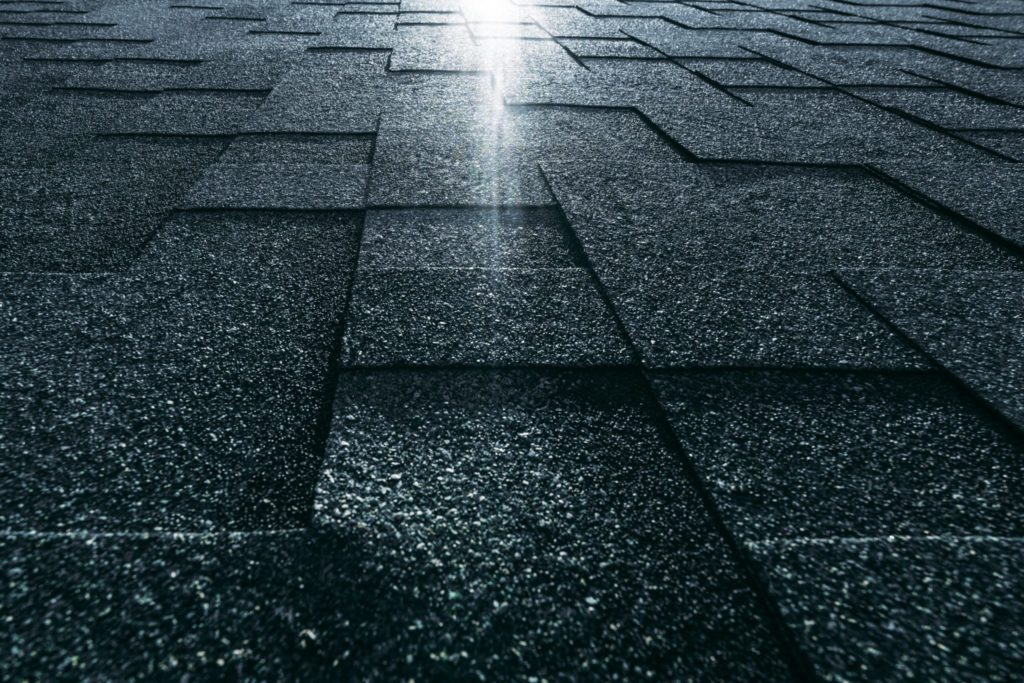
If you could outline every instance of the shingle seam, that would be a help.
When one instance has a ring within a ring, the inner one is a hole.
[[[809,537],[775,538],[752,541],[748,541],[744,544],[752,550],[768,549],[781,546],[820,545],[833,545],[837,544],[854,545],[864,545],[880,543],[933,542],[937,543],[988,542],[1000,543],[1009,542],[1024,542],[1023,536],[971,535],[942,534],[940,535],[886,535],[858,537],[839,536],[835,537]]]
[[[891,321],[838,272],[833,270],[830,274],[840,286],[852,296],[873,315],[895,336],[919,353],[937,368],[950,380],[952,385],[970,402],[996,422],[1003,430],[1008,438],[1012,439],[1018,448],[1024,448],[1024,430],[1007,417],[993,404],[976,391],[967,383],[933,356],[919,343]]]
[[[729,527],[709,490],[670,424],[668,417],[655,392],[648,372],[640,369],[641,387],[646,401],[649,405],[654,426],[663,442],[680,463],[684,474],[694,488],[716,530],[745,576],[746,581],[794,679],[801,682],[818,680],[809,658],[798,646],[795,637],[784,620],[779,609],[757,571],[749,553],[740,543]],[[595,285],[599,295],[635,358],[640,359],[640,353],[604,284],[598,276],[578,236],[558,204],[568,231],[572,250],[580,252],[579,259]],[[549,192],[554,196],[553,188],[542,168],[542,176]]]

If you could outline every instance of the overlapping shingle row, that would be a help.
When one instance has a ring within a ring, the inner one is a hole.
[[[329,679],[1014,680],[1024,668],[1022,406],[1020,164],[1024,149],[1024,3],[1019,0],[504,1],[184,0],[0,0],[0,561],[5,579],[0,672],[9,679]]]

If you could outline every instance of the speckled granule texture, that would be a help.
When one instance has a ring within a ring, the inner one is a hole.
[[[819,670],[840,672],[833,679],[1011,681],[1019,679],[1024,662],[1024,633],[1017,608],[1024,586],[1019,566],[1024,559],[1024,545],[1019,538],[978,537],[956,538],[942,537],[920,538],[886,537],[882,538],[815,540],[758,544],[751,550],[764,567],[765,575],[797,637],[811,653]]]
[[[991,419],[957,394],[946,381],[927,374],[834,373],[728,371],[657,375],[654,383],[676,431],[737,535],[749,540],[799,538],[958,534],[1016,536],[1024,532],[1024,508],[1019,493],[1024,485],[1024,476],[1012,438]]]
[[[1009,420],[1019,427],[1024,426],[1024,407],[1019,384],[1024,378],[1024,330],[1021,312],[1024,301],[1024,278],[1017,274],[1001,272],[954,273],[934,270],[901,271],[854,271],[844,275],[854,288],[892,324],[915,342],[939,364],[945,367]]]
[[[1020,543],[1024,542],[1024,236],[1019,222],[1024,194],[1024,2],[1020,0],[667,0],[249,0],[0,0],[0,680],[331,680],[1014,681],[1024,669]]]
[[[573,652],[578,675],[606,679],[620,676],[776,679],[785,673],[780,658],[756,612],[752,595],[673,454],[662,443],[637,375],[484,371],[353,373],[342,378],[324,467],[315,502],[315,526],[344,531],[383,584],[404,587],[425,605],[419,619],[408,616],[419,646],[381,641],[398,659],[421,657],[418,646],[445,650],[448,665],[489,675],[557,675],[565,652]]]
[[[197,271],[185,275],[131,274],[35,275],[15,274],[2,276],[0,405],[5,437],[0,442],[4,528],[18,530],[90,529],[99,531],[290,527],[302,525],[320,457],[316,431],[325,374],[344,297],[338,283],[315,271],[304,278],[294,269],[282,275],[266,272],[257,278]]]

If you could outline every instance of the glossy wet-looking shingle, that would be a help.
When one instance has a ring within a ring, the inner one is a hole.
[[[115,680],[1010,680],[1021,667],[1019,564],[1022,437],[1020,300],[1021,19],[1016,0],[845,3],[438,0],[199,2],[126,0],[0,1],[0,559],[5,580],[0,678]]]

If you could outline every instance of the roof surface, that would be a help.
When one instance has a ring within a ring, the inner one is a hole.
[[[7,680],[368,680],[1019,680],[1024,669],[1024,228],[1024,0],[711,0],[707,1],[505,0],[0,0],[0,575],[0,678]]]

